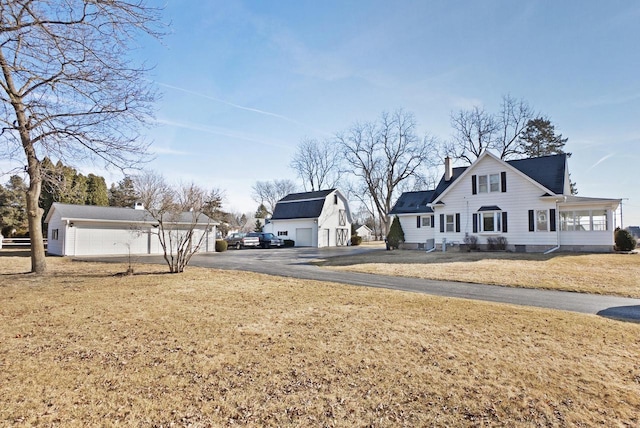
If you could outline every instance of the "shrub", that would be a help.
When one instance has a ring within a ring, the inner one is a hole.
[[[620,251],[630,251],[636,248],[637,244],[637,241],[629,231],[625,229],[617,229],[614,236],[615,244],[615,250]]]
[[[362,237],[356,234],[353,234],[351,237],[351,244],[352,246],[356,246],[360,245],[362,241]]]
[[[507,245],[508,241],[505,237],[499,236],[501,237],[494,238],[488,237],[487,240],[488,249],[491,250],[495,251],[500,250],[506,250]]]
[[[215,251],[218,252],[223,252],[227,250],[227,243],[225,240],[219,239],[215,241]]]
[[[387,237],[387,250],[395,249],[399,248],[399,245],[404,242],[405,236],[404,238],[404,233],[398,217],[395,215]]]
[[[464,242],[469,250],[479,250],[478,239],[478,237],[474,235],[469,235],[464,238]]]
[[[295,245],[295,241],[290,239],[283,239],[284,247],[294,247]]]

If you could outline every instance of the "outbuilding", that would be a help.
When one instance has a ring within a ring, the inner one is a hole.
[[[143,206],[139,204],[131,208],[78,205],[54,203],[48,213],[45,220],[48,225],[47,235],[48,239],[47,253],[51,255],[68,256],[145,254],[164,254],[159,237],[159,224]],[[192,212],[185,212],[169,224],[174,234],[194,228],[194,243],[203,238],[199,252],[215,252],[216,223],[206,216]],[[168,229],[165,222],[165,234]]]
[[[271,218],[262,230],[276,234],[279,238],[294,240],[295,246],[318,247],[349,246],[352,218],[348,201],[338,189],[329,189],[317,191],[290,194],[278,201]]]

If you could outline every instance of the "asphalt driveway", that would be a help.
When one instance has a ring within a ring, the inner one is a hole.
[[[248,271],[272,275],[322,281],[327,281],[360,286],[375,287],[442,296],[563,310],[597,315],[634,322],[640,322],[640,299],[618,297],[559,291],[504,287],[500,286],[396,277],[350,272],[341,272],[328,270],[308,263],[314,260],[371,251],[384,251],[384,245],[328,248],[287,248],[263,250],[259,249],[231,250],[221,253],[197,254],[192,259],[190,265],[211,268]],[[161,256],[145,256],[137,259],[137,262],[165,263]],[[108,260],[119,260],[123,258],[111,258]]]

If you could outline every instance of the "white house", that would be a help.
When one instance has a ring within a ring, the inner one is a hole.
[[[336,189],[290,194],[278,201],[269,223],[266,224],[263,230],[274,234],[283,239],[290,239],[294,241],[296,246],[324,247],[333,246],[344,246],[349,244],[352,220],[348,202],[342,193]]]
[[[361,237],[364,242],[368,242],[372,240],[373,238],[373,232],[368,226],[364,225],[358,227],[355,232],[357,235]]]
[[[160,226],[141,205],[131,208],[109,207],[54,203],[45,220],[48,225],[48,239],[47,252],[52,255],[67,256],[146,254],[164,254],[158,235]],[[215,251],[216,223],[201,214],[197,216],[191,212],[181,214],[179,220],[169,223],[174,233],[190,228],[195,222],[194,241],[205,235],[200,251],[209,252]]]
[[[504,161],[486,151],[469,167],[452,168],[450,160],[445,159],[445,172],[435,190],[419,192],[406,192],[400,197],[389,214],[398,216],[405,235],[405,248],[442,249],[443,244],[461,244],[471,237],[475,237],[480,247],[487,247],[491,241],[502,240],[508,250],[520,252],[540,252],[553,250],[576,251],[611,251],[614,244],[614,213],[620,203],[621,199],[590,198],[571,195],[566,154],[508,161]]]

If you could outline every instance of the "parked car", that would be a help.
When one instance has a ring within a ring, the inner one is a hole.
[[[264,248],[277,247],[284,247],[284,241],[276,236],[272,233],[260,232],[252,232],[246,235],[249,237],[256,237],[259,239],[259,243],[260,247]]]
[[[259,247],[261,243],[259,237],[255,236],[250,236],[244,233],[233,233],[228,236],[224,239],[227,243],[228,247],[232,247],[239,250],[246,247],[251,247],[255,248]]]

